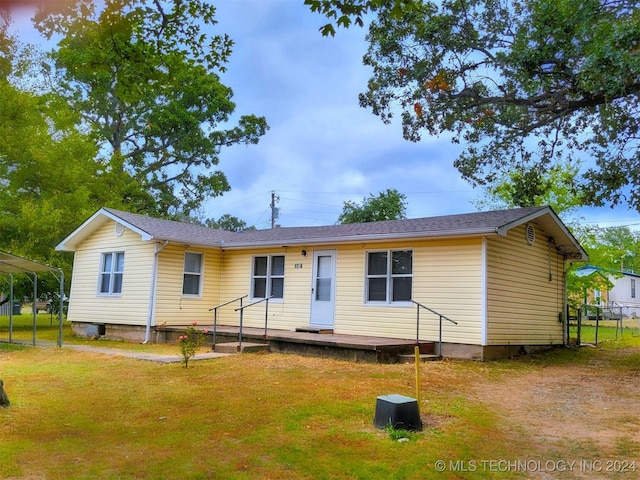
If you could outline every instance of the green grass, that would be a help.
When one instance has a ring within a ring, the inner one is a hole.
[[[150,352],[156,353],[179,354],[179,349],[174,344],[149,344],[143,345],[139,343],[127,342],[121,340],[100,338],[96,339],[89,339],[85,337],[79,337],[73,334],[70,323],[63,319],[63,329],[62,340],[63,344],[78,344],[102,347]],[[59,332],[58,318],[45,313],[39,313],[36,318],[36,345],[47,343],[57,343]],[[12,338],[14,342],[26,343],[31,345],[33,341],[33,317],[31,313],[13,316]],[[9,317],[0,315],[0,346],[9,339]]]
[[[443,455],[463,458],[469,455],[494,456],[508,454],[509,439],[502,438],[494,417],[461,396],[448,408],[447,392],[432,392],[429,400],[436,410],[447,412],[447,424],[416,433],[409,444],[394,442],[385,431],[372,426],[376,396],[390,392],[410,393],[411,368],[404,365],[373,365],[272,354],[236,356],[194,363],[188,370],[178,364],[164,365],[55,348],[27,348],[2,353],[2,376],[13,406],[0,411],[0,477],[24,477],[56,479],[213,478],[247,479],[260,478],[359,478],[420,479],[429,477],[434,462]],[[487,437],[501,441],[486,442]]]
[[[59,329],[58,316],[41,313],[36,316],[36,342],[39,340],[44,341],[57,342]],[[12,336],[14,340],[32,342],[33,336],[33,316],[30,312],[12,316]],[[10,333],[8,316],[0,316],[0,341],[8,341]],[[71,338],[71,332],[69,323],[63,320],[63,337]]]
[[[451,361],[425,364],[422,368],[421,411],[425,430],[411,433],[410,442],[400,442],[386,430],[373,427],[376,397],[392,393],[415,396],[413,364],[379,365],[275,354],[245,354],[192,363],[187,370],[180,364],[162,364],[55,347],[45,348],[0,344],[0,375],[13,406],[0,410],[0,478],[93,479],[372,479],[383,478],[393,480],[515,478],[514,472],[436,472],[435,461],[543,458],[573,458],[577,455],[573,443],[547,445],[540,439],[526,437],[478,398],[469,387],[482,379],[498,380],[519,371],[545,372],[548,365],[567,365],[567,376],[572,367],[630,346],[640,347],[640,339],[630,336],[619,343],[609,342],[597,349],[566,349],[509,360],[484,363]],[[178,345],[144,346],[120,342],[98,342],[72,337],[65,324],[65,341],[120,348],[169,349],[178,355]],[[640,354],[632,354],[619,361],[612,357],[607,367],[622,372],[640,368]],[[614,447],[621,455],[630,456],[639,448],[632,438],[621,436]],[[37,338],[47,339],[57,327],[47,326],[48,317],[44,314]],[[30,338],[30,323],[13,332]],[[7,333],[0,318],[0,339]]]
[[[626,327],[621,330],[621,329],[615,327],[615,322],[603,322],[597,329],[598,337],[598,343],[628,339],[634,337],[640,337],[640,330],[637,328]],[[596,331],[595,322],[589,322],[590,324],[581,326],[581,343],[595,343],[596,337]],[[577,327],[573,325],[570,329],[570,334],[572,338],[577,338]]]

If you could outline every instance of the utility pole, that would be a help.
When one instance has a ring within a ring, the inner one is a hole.
[[[271,206],[270,204],[271,212],[271,229],[275,228],[275,222],[279,215],[279,209],[280,208],[276,207],[276,202],[280,201],[278,196],[277,196],[275,191],[271,191]]]

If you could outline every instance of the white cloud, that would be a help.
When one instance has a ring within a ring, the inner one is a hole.
[[[278,222],[284,226],[332,224],[336,221],[346,200],[360,201],[368,195],[394,188],[407,196],[409,217],[441,215],[474,211],[473,201],[481,195],[462,180],[453,163],[461,149],[446,137],[434,138],[426,136],[417,144],[403,140],[400,124],[385,125],[369,111],[358,107],[358,93],[366,88],[369,72],[361,63],[367,48],[364,38],[366,30],[355,27],[339,31],[334,38],[323,38],[317,29],[326,22],[325,18],[310,11],[301,0],[222,0],[217,3],[217,33],[227,33],[235,42],[234,51],[221,80],[235,92],[236,116],[252,113],[265,116],[271,128],[258,145],[230,147],[222,152],[219,167],[228,177],[233,191],[203,204],[204,215],[217,218],[223,214],[230,213],[260,228],[269,228],[271,191],[277,192],[281,214]],[[639,216],[622,208],[614,209],[581,209],[580,213],[586,222],[625,220],[632,223]]]

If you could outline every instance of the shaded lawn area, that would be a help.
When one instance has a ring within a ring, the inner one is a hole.
[[[481,466],[480,460],[541,460],[575,459],[577,446],[568,441],[551,443],[506,420],[497,406],[484,402],[477,392],[517,375],[545,376],[550,366],[561,367],[559,375],[571,376],[572,368],[596,362],[617,376],[640,371],[640,354],[636,353],[621,360],[611,360],[611,353],[640,346],[640,340],[631,336],[616,344],[607,343],[597,349],[563,350],[506,361],[484,363],[455,361],[429,363],[421,365],[421,412],[426,427],[407,442],[393,441],[388,432],[372,426],[377,395],[396,393],[415,397],[415,372],[413,364],[379,365],[275,354],[246,354],[191,363],[187,370],[180,364],[163,364],[58,348],[37,348],[0,345],[0,375],[13,406],[0,410],[0,478],[95,479],[324,479],[539,478],[526,471],[516,472]],[[636,443],[627,440],[628,457],[638,454]],[[435,468],[437,460],[444,460],[446,468],[440,473]],[[579,452],[580,459],[591,458],[588,450]],[[599,449],[595,461],[610,451]],[[555,473],[552,478],[580,478]]]

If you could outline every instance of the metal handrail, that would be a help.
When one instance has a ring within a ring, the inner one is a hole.
[[[216,306],[209,309],[209,311],[214,311],[214,315],[213,334],[212,346],[215,346],[216,342],[217,326],[217,311],[218,309],[235,302],[240,301],[240,305],[242,306],[242,300],[249,295],[245,295],[234,299]]]
[[[266,301],[265,314],[265,323],[263,339],[267,339],[267,332],[268,310],[268,304],[270,297],[266,297],[262,299],[256,301],[244,306],[241,306],[233,311],[240,311],[239,337],[238,347],[238,351],[241,351],[242,343],[243,319],[243,315],[244,309],[248,308]]]
[[[420,308],[423,308],[439,317],[439,336],[438,355],[442,358],[442,320],[444,319],[456,325],[457,325],[457,322],[442,314],[412,299],[410,301],[417,306],[416,313],[416,344],[419,345],[420,330],[419,321]]]

